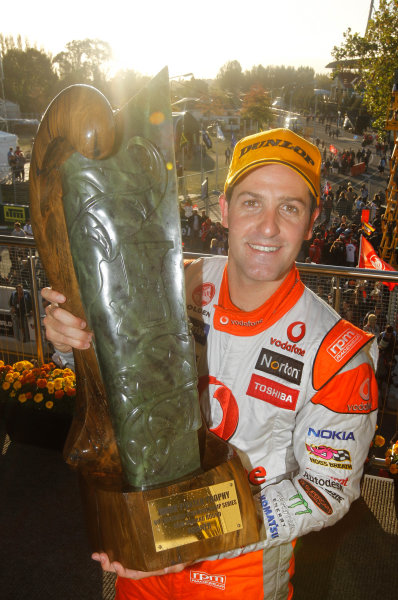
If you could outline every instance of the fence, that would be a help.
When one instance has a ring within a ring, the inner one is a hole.
[[[35,247],[34,239],[0,235],[0,356],[6,363],[26,358],[42,362],[52,354],[51,345],[44,339],[42,321],[45,313],[40,291],[48,282]],[[397,329],[398,319],[398,286],[391,290],[383,282],[398,283],[398,272],[390,272],[323,265],[297,263],[303,281],[309,288],[337,311],[345,319],[362,328],[368,314],[375,314],[377,318],[377,326],[381,332],[388,323]],[[27,318],[27,340],[21,333],[21,323],[17,323],[10,306],[10,298],[17,284],[21,284],[30,297],[31,309]],[[396,401],[398,409],[398,369],[397,374],[391,373],[391,377],[396,377],[397,387],[397,398],[392,400],[393,405]],[[186,253],[186,258],[200,255]]]

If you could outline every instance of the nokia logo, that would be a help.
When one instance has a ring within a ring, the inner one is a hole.
[[[297,145],[295,146],[287,140],[277,139],[269,139],[246,146],[241,149],[240,158],[249,152],[261,148],[265,148],[269,146],[277,146],[291,150],[296,153],[304,159],[308,164],[313,165],[315,164],[313,159],[306,153],[304,149]]]
[[[255,368],[264,372],[275,375],[289,382],[299,385],[302,377],[303,363],[281,354],[267,350],[263,348],[258,358]]]
[[[307,435],[325,439],[336,439],[344,441],[345,440],[355,440],[353,432],[349,432],[329,430],[316,430],[310,427]]]

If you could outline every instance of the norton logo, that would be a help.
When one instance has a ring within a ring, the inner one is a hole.
[[[301,381],[303,368],[303,363],[285,355],[262,348],[262,349],[256,363],[255,368],[269,374],[275,375],[289,382],[299,385]]]
[[[295,322],[291,324],[290,324],[287,330],[287,335],[290,341],[296,343],[298,342],[305,337],[306,329],[305,323],[301,322]]]
[[[213,298],[215,294],[215,288],[214,284],[210,282],[205,283],[201,284],[194,289],[192,293],[192,298],[194,302],[197,306],[204,306],[210,303]]]
[[[226,582],[226,576],[224,575],[209,574],[205,572],[200,571],[196,571],[190,570],[190,579],[191,583],[202,584],[217,588],[218,589],[225,590]]]

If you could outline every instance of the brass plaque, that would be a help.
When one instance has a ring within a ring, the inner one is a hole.
[[[242,520],[234,481],[230,480],[222,483],[148,501],[148,505],[155,545],[157,552],[192,543],[197,541],[214,537],[242,529]]]

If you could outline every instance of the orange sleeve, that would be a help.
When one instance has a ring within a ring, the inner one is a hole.
[[[345,372],[338,374],[318,391],[312,399],[312,404],[320,404],[337,413],[356,414],[367,414],[377,409],[378,405],[378,389],[374,372],[370,364],[364,363],[359,366]]]

